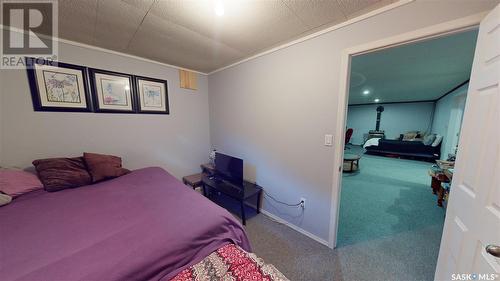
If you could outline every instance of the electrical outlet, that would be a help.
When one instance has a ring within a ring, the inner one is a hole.
[[[300,206],[302,209],[306,209],[305,208],[306,199],[302,197],[301,199],[300,197]]]

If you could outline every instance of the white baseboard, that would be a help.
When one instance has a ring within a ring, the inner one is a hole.
[[[289,222],[284,220],[281,218],[265,210],[261,209],[260,212],[264,215],[272,219],[277,221],[282,224],[283,224],[300,233],[318,242],[319,243],[324,245],[328,247],[328,245],[329,245],[327,241],[303,229]]]
[[[289,227],[294,230],[318,242],[319,243],[329,247],[329,243],[325,240],[301,228],[287,221],[286,221],[279,217],[261,208],[260,213],[284,225]],[[256,205],[248,202],[244,202],[245,205],[250,207],[254,209],[254,210],[257,209]],[[202,191],[199,192],[202,194]]]

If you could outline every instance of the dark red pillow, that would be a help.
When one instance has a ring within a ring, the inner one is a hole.
[[[109,179],[121,176],[126,174],[130,172],[129,170],[122,168],[122,161],[120,157],[115,156],[111,155],[107,155],[92,153],[84,153],[84,159],[93,182],[97,182],[102,180]]]
[[[40,180],[43,184],[45,190],[50,192],[57,191],[69,188],[73,188],[85,185],[91,184],[92,182],[91,176],[87,170],[85,163],[82,157],[77,157],[73,158],[59,158],[41,159],[33,161],[32,163],[35,167]]]

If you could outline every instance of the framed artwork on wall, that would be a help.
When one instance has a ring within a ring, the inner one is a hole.
[[[163,114],[169,114],[168,88],[167,81],[158,79],[143,77],[135,76],[136,81],[138,102],[138,112],[142,113]]]
[[[135,99],[134,80],[132,75],[122,73],[90,68],[89,72],[93,98],[94,102],[94,109],[96,112],[123,113],[135,113],[136,111]]]
[[[34,109],[36,111],[65,111],[88,112],[92,111],[92,107],[88,89],[88,84],[87,71],[86,67],[59,62],[50,62],[40,59],[26,58],[27,73],[31,92]]]

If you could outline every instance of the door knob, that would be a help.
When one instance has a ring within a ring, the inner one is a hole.
[[[486,247],[486,252],[487,252],[492,255],[498,258],[500,258],[500,246],[494,245],[489,245],[487,246]]]

